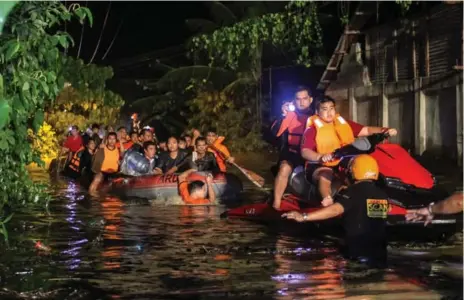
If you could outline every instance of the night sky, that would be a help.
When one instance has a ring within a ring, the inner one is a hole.
[[[112,1],[106,25],[104,30],[99,49],[93,63],[110,64],[124,58],[129,58],[158,49],[164,49],[171,46],[181,45],[192,34],[185,25],[185,20],[191,18],[208,18],[209,14],[208,7],[202,2],[157,2],[153,1],[147,2],[132,1],[128,2]],[[66,1],[67,7],[72,3],[77,3],[90,8],[94,17],[93,27],[85,26],[80,58],[88,62],[92,56],[98,41],[108,7],[111,2],[95,1],[88,1],[72,2]],[[77,56],[82,27],[79,22],[75,21],[67,26],[67,30],[74,38],[76,46],[69,50],[68,55]],[[103,56],[115,35],[120,25],[121,27],[114,43],[106,59],[102,61]]]

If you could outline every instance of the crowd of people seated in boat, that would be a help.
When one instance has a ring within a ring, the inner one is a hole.
[[[215,196],[212,190],[212,175],[227,171],[227,163],[233,163],[234,159],[225,145],[223,145],[224,137],[218,135],[215,129],[210,129],[204,138],[198,129],[191,130],[191,135],[186,133],[179,137],[171,136],[165,141],[158,141],[153,128],[147,126],[142,128],[134,113],[129,131],[126,127],[120,127],[115,131],[110,125],[103,129],[98,124],[94,124],[82,134],[77,126],[72,126],[68,136],[63,145],[61,153],[68,153],[64,171],[66,175],[75,178],[86,176],[92,179],[88,192],[95,193],[103,182],[113,176],[133,176],[179,174],[179,193],[186,204],[201,204],[214,202]],[[187,182],[187,177],[191,172],[207,172],[205,182]]]

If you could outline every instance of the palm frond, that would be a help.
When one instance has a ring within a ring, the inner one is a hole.
[[[170,71],[156,82],[147,84],[149,87],[160,90],[170,90],[183,88],[189,85],[192,79],[204,79],[213,84],[213,86],[221,88],[236,79],[236,75],[232,72],[222,68],[213,68],[206,66],[196,65],[198,66],[189,66],[177,68]]]
[[[210,12],[212,17],[214,21],[219,27],[226,26],[230,26],[237,22],[237,19],[235,15],[232,11],[232,10],[220,2],[215,1],[210,3]]]
[[[256,83],[251,76],[245,76],[247,77],[243,77],[239,78],[232,82],[227,85],[222,91],[227,94],[233,94],[241,91],[239,90],[256,84]]]
[[[204,19],[187,19],[185,22],[188,29],[194,33],[210,33],[217,29],[219,27],[217,24],[210,20]]]
[[[163,71],[166,72],[170,71],[174,69],[175,68],[167,64],[163,63],[159,62],[161,61],[156,61],[156,62],[149,65],[152,69],[159,71]]]
[[[174,97],[174,95],[171,91],[161,95],[152,95],[145,97],[137,99],[133,102],[131,103],[131,107],[138,107],[146,105],[155,104],[159,105],[162,103],[171,101]]]

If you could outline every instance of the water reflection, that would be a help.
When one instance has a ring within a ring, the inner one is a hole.
[[[77,214],[77,208],[78,202],[84,200],[84,195],[81,193],[80,188],[74,181],[70,181],[67,186],[63,193],[64,198],[66,201],[65,207],[66,209],[66,217],[65,219],[71,229],[78,232],[81,231],[81,227],[85,225]],[[68,243],[66,249],[60,252],[62,256],[66,258],[65,263],[69,270],[74,270],[80,266],[81,260],[79,257],[83,246],[88,242],[88,238],[82,238],[74,240],[74,238],[78,238],[78,236],[71,235]]]
[[[123,240],[121,229],[124,211],[124,203],[119,198],[112,196],[105,196],[100,202],[102,215],[103,215],[105,222],[103,235],[104,239],[104,248],[102,252],[102,257],[103,265],[105,270],[113,270],[121,268],[121,260],[124,249],[124,245],[117,242]]]
[[[281,299],[437,299],[446,293],[460,296],[462,282],[453,281],[438,274],[415,268],[421,261],[417,257],[406,267],[401,267],[405,261],[400,261],[398,265],[384,271],[372,271],[345,261],[333,242],[310,237],[310,232],[302,236],[279,234],[263,225],[237,220],[221,220],[219,216],[224,207],[153,206],[146,204],[133,205],[113,196],[108,196],[90,200],[79,186],[71,182],[57,182],[55,200],[51,208],[52,217],[45,218],[37,212],[18,217],[13,220],[18,231],[11,234],[11,250],[0,250],[0,269],[1,287],[9,290],[0,291],[0,299],[6,299],[14,294],[7,291],[60,290],[64,287],[73,286],[73,290],[61,297],[51,297],[45,299],[92,299],[108,297],[130,299],[154,299],[177,298],[185,299],[230,297],[254,299],[270,298]],[[21,242],[32,237],[50,245],[54,251],[51,255],[41,256],[30,244]],[[101,228],[93,228],[89,222],[102,217],[105,222]],[[100,296],[94,296],[97,289]]]

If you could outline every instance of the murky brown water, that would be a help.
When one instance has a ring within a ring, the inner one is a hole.
[[[218,217],[225,207],[196,207],[152,206],[137,202],[124,202],[112,195],[93,200],[74,183],[62,179],[54,183],[55,201],[50,204],[50,216],[40,210],[16,216],[10,225],[10,249],[1,248],[0,265],[0,299],[66,299],[216,299],[225,297],[245,299],[462,299],[462,246],[459,240],[441,246],[422,244],[425,250],[416,244],[414,252],[405,252],[405,244],[396,244],[390,259],[390,268],[384,271],[372,270],[348,262],[342,258],[333,239],[315,237],[303,228],[294,234],[282,232],[270,227],[238,220],[222,220]],[[52,249],[50,253],[37,250],[34,246],[38,240]],[[258,200],[260,193],[248,191],[246,201]],[[261,164],[252,169],[264,172],[267,166]],[[36,178],[48,179],[46,174],[36,173]]]

